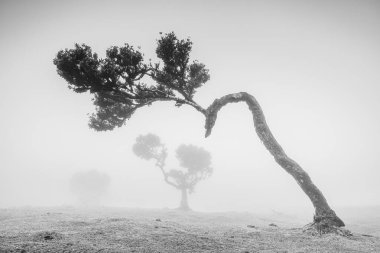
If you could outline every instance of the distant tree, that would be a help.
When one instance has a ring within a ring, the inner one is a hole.
[[[165,163],[167,156],[167,150],[164,144],[160,141],[159,137],[153,134],[148,134],[138,136],[133,147],[133,152],[139,157],[146,160],[154,160],[156,165],[161,171],[164,177],[165,182],[170,185],[181,191],[181,200],[179,209],[185,210],[189,210],[188,199],[188,193],[192,193],[197,183],[202,180],[208,177],[212,174],[211,161],[211,154],[202,148],[191,145],[180,145],[176,151],[176,156],[180,163],[182,169],[173,169],[169,171],[165,171]]]
[[[110,184],[110,180],[109,176],[96,170],[88,170],[90,171],[79,172],[73,175],[70,180],[70,188],[72,192],[78,199],[81,204],[86,205],[98,205],[101,203],[101,199],[106,193]]]
[[[256,99],[251,95],[245,92],[241,92],[227,95],[215,100],[209,107],[205,108],[194,101],[195,92],[209,80],[209,74],[204,64],[197,61],[190,62],[190,53],[192,46],[190,39],[181,40],[173,33],[163,34],[157,42],[156,55],[162,61],[158,63],[144,63],[143,54],[128,44],[121,47],[114,46],[109,48],[104,59],[100,59],[97,54],[92,52],[91,48],[84,44],[80,45],[76,44],[74,48],[59,51],[54,61],[59,75],[69,83],[69,88],[79,93],[90,91],[94,96],[94,104],[97,111],[90,118],[89,126],[94,129],[100,131],[110,130],[122,126],[125,122],[137,109],[157,101],[174,101],[176,106],[188,105],[200,112],[205,118],[206,137],[210,135],[216,121],[219,110],[224,106],[230,103],[245,102],[252,113],[255,129],[258,136],[278,164],[294,178],[304,192],[308,196],[315,208],[314,224],[319,227],[323,227],[325,232],[334,231],[339,227],[345,226],[343,222],[330,207],[322,193],[311,180],[308,174],[295,161],[288,157],[271,132],[267,124],[262,110]],[[150,85],[144,82],[148,77],[155,83]],[[239,67],[239,62],[234,65]]]

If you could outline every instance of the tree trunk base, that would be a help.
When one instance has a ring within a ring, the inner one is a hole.
[[[345,225],[343,221],[338,217],[334,211],[330,209],[331,210],[316,212],[318,213],[314,215],[314,221],[304,227],[303,231],[309,234],[314,235],[331,234],[331,233],[343,236],[348,237],[353,235],[350,231],[342,227],[346,226]]]
[[[333,234],[335,234],[347,237],[352,235],[352,234],[349,230],[342,228],[345,226],[344,222],[340,219],[332,209],[328,208],[327,210],[323,210],[317,209],[315,216],[314,214],[313,223],[309,224],[304,227],[304,231],[312,235]]]
[[[321,214],[316,214],[314,217],[314,221],[304,227],[304,232],[313,235],[331,234],[331,233],[347,237],[352,236],[352,233],[348,230],[342,227],[346,226],[345,225],[343,221],[336,215],[334,211],[330,210],[331,211]]]
[[[176,208],[176,210],[183,211],[192,211],[192,209],[188,206],[178,206],[180,207]]]
[[[314,222],[307,225],[303,228],[303,232],[313,236],[320,236],[326,234],[334,234],[346,237],[349,237],[353,235],[350,231],[344,228],[335,226],[336,225],[328,225],[324,222],[323,224]]]
[[[314,216],[314,223],[324,224],[327,226],[331,226],[331,225],[339,227],[343,227],[345,226],[344,222],[340,219],[332,209],[328,208],[327,210],[322,211],[318,211],[318,208],[315,215]]]

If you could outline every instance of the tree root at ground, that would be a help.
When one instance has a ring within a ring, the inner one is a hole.
[[[323,221],[310,223],[303,227],[303,232],[314,236],[326,234],[334,234],[346,237],[351,237],[353,234],[349,230],[342,227],[340,227],[336,226],[325,220]]]

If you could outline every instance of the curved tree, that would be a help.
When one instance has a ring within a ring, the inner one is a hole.
[[[212,174],[211,161],[211,154],[202,148],[191,145],[182,145],[177,148],[176,152],[176,156],[179,161],[182,168],[181,170],[173,169],[169,171],[165,170],[166,165],[165,164],[167,153],[165,145],[160,141],[159,137],[153,134],[148,134],[146,135],[140,135],[133,146],[133,152],[139,157],[146,160],[154,160],[156,165],[161,171],[164,177],[166,183],[181,191],[181,200],[179,209],[184,210],[190,210],[188,203],[188,194],[193,192],[196,184],[200,181],[208,177]]]
[[[205,116],[206,137],[210,135],[215,123],[219,110],[224,106],[230,103],[245,102],[252,113],[255,130],[260,139],[279,165],[293,177],[311,201],[315,208],[314,224],[328,232],[333,228],[345,226],[343,222],[330,207],[322,193],[314,184],[307,173],[302,169],[300,165],[286,155],[284,151],[272,134],[267,124],[262,110],[256,99],[251,95],[245,92],[241,92],[224,96],[215,100],[209,107],[205,108],[195,102],[194,97],[196,90],[209,80],[209,74],[204,64],[197,61],[190,62],[190,52],[192,48],[192,43],[189,39],[179,40],[173,32],[161,35],[157,43],[156,53],[161,62],[157,63],[144,63],[143,54],[128,44],[121,47],[111,46],[106,52],[106,57],[102,60],[86,44],[80,45],[76,44],[74,48],[59,51],[54,61],[59,75],[67,81],[70,88],[79,93],[88,91],[94,95],[94,104],[97,110],[90,118],[89,126],[98,131],[110,130],[123,125],[128,118],[139,108],[157,101],[174,101],[176,106],[189,105]],[[154,81],[154,85],[148,85],[142,81],[148,78]]]

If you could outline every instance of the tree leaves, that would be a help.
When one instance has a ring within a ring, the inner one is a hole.
[[[177,148],[176,152],[176,156],[179,161],[180,161],[180,165],[185,168],[188,169],[189,173],[193,173],[194,174],[200,171],[207,170],[208,170],[211,164],[211,156],[209,152],[200,147],[199,147],[192,145],[186,145],[182,144]]]
[[[116,97],[110,92],[99,92],[95,94],[94,105],[96,105],[96,112],[91,115],[89,122],[89,126],[97,131],[101,131],[112,130],[116,127],[119,127],[123,125],[126,119],[130,118],[134,112],[137,108],[137,105],[132,104],[130,100],[126,100],[122,101],[115,100]]]
[[[154,78],[158,83],[170,86],[181,94],[187,99],[191,100],[194,94],[196,89],[200,87],[209,80],[208,70],[205,69],[205,65],[195,61],[189,65],[189,57],[192,47],[192,43],[189,39],[183,40],[179,40],[173,32],[171,32],[161,37],[158,41],[158,45],[156,50],[157,56],[164,62],[164,67],[156,71]]]
[[[180,40],[179,40],[173,32],[162,35],[157,42],[157,57],[163,61],[163,67],[158,63],[144,63],[144,54],[127,44],[121,47],[113,46],[107,49],[105,58],[101,59],[93,52],[89,46],[76,44],[73,49],[60,50],[53,62],[56,66],[58,74],[68,82],[69,88],[79,93],[90,91],[94,96],[95,113],[90,118],[89,126],[94,129],[100,131],[112,130],[123,125],[128,118],[139,108],[157,101],[174,101],[176,106],[187,104],[192,106],[199,110],[203,109],[193,101],[193,96],[196,90],[209,80],[209,75],[205,65],[195,61],[188,65],[192,46],[190,39]],[[151,78],[155,83],[151,86],[143,82],[144,78]]]
[[[54,59],[54,63],[57,67],[57,71],[59,75],[65,79],[69,84],[69,88],[73,89],[74,91],[79,93],[87,91],[91,89],[91,87],[98,87],[103,84],[100,76],[99,75],[100,73],[99,68],[101,64],[96,54],[93,54],[90,47],[84,44],[80,45],[75,43],[75,48],[68,50],[68,49],[59,51],[56,58]]]
[[[187,92],[192,99],[196,89],[199,88],[210,79],[209,71],[205,67],[205,65],[196,61],[195,61],[190,65],[188,67],[188,75],[187,79],[186,88]]]
[[[192,43],[189,39],[183,40],[179,40],[173,32],[166,34],[159,39],[156,51],[157,57],[163,61],[164,65],[163,71],[175,77],[184,77],[184,73],[189,60],[189,55],[191,51],[192,47]]]
[[[153,134],[145,134],[147,135],[142,135],[138,136],[134,145],[133,146],[133,152],[139,157],[146,160],[154,159],[162,165],[163,165],[167,156],[166,149],[165,145],[161,142],[159,137]]]
[[[167,153],[165,145],[161,142],[159,137],[153,134],[149,134],[145,135],[140,135],[133,146],[133,152],[139,157],[146,160],[152,159],[156,161],[156,165],[160,168],[163,174],[166,182],[171,182],[167,180],[170,178],[173,183],[170,183],[180,189],[185,188],[192,192],[195,186],[199,181],[204,179],[211,175],[213,171],[211,167],[211,157],[210,153],[202,148],[191,145],[181,145],[177,148],[176,155],[177,158],[180,162],[182,169],[173,169],[168,172],[164,170]]]

